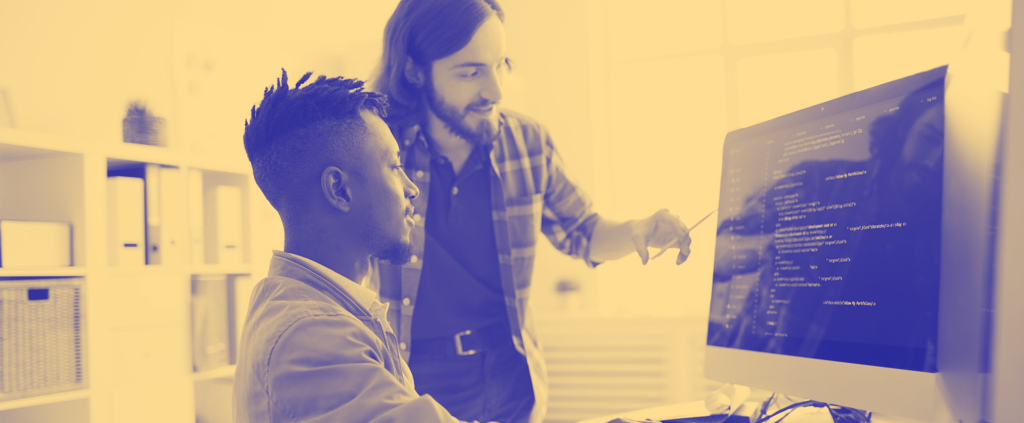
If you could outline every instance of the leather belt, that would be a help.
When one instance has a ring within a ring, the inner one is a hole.
[[[412,355],[444,356],[467,356],[490,350],[508,348],[514,348],[509,328],[503,320],[480,328],[467,330],[448,336],[412,340]]]

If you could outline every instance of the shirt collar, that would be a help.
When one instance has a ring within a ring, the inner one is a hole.
[[[346,277],[312,260],[299,255],[278,250],[274,250],[273,255],[290,259],[298,262],[307,268],[319,274],[339,287],[353,298],[362,306],[375,315],[386,315],[388,307],[388,303],[380,303],[375,292],[352,281]]]

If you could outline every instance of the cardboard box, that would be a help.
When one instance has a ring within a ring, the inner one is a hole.
[[[6,268],[23,267],[72,266],[71,224],[67,222],[27,221],[15,220],[0,220],[0,267]]]

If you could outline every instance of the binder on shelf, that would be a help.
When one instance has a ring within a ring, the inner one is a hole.
[[[160,250],[161,228],[161,209],[160,205],[161,193],[161,166],[157,164],[146,164],[144,167],[146,232],[145,236],[146,240],[146,265],[162,264],[162,251]]]
[[[159,240],[155,245],[159,254],[159,264],[176,265],[182,262],[181,222],[182,200],[183,194],[181,172],[180,168],[164,167],[159,167],[159,173],[160,189],[158,197],[159,219]]]
[[[194,370],[198,372],[210,370],[229,365],[230,361],[230,339],[229,318],[229,294],[227,277],[223,275],[194,275],[192,279],[192,338]]]
[[[206,264],[205,256],[204,217],[204,205],[203,172],[199,169],[189,169],[188,195],[189,219],[190,260],[191,264]]]
[[[87,384],[85,353],[84,319],[85,313],[81,278],[62,278],[13,281],[5,281],[0,284],[0,344],[0,401],[86,388]]]
[[[72,266],[71,238],[72,234],[70,222],[29,221],[13,220],[0,220],[0,268],[56,266]]]
[[[110,265],[124,267],[145,265],[145,216],[144,183],[141,178],[122,176],[110,176],[108,180],[108,203],[109,257]]]
[[[217,264],[239,264],[243,262],[242,245],[242,204],[241,188],[237,186],[219,185],[213,189],[213,200],[216,213],[216,234]]]

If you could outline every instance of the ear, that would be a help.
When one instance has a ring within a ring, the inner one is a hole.
[[[322,173],[321,180],[322,190],[326,199],[331,206],[345,213],[350,212],[352,207],[352,193],[350,185],[351,181],[351,177],[345,172],[334,166],[329,166]]]
[[[415,63],[410,57],[407,56],[404,71],[404,75],[407,80],[417,88],[422,88],[425,78],[424,72]]]

